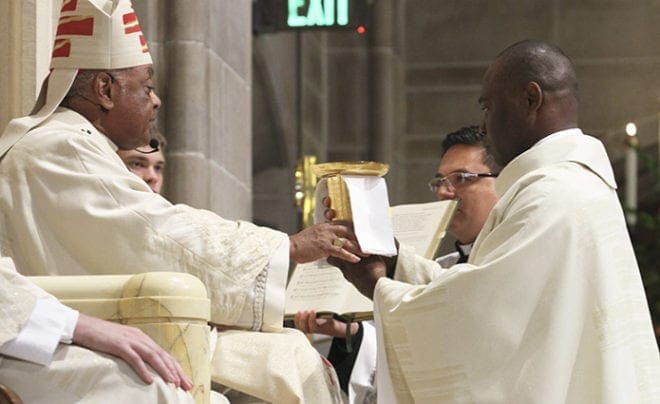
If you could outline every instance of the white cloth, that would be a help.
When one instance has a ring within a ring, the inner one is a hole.
[[[372,321],[362,321],[363,336],[359,349],[350,377],[348,388],[349,403],[354,404],[376,403],[376,383],[377,347],[376,340],[377,342],[376,330]]]
[[[396,252],[386,184],[384,178],[375,176],[342,175],[343,180],[349,192],[352,218],[356,236],[362,251],[366,253],[387,256],[395,256]]]
[[[273,333],[238,331],[227,331],[219,333],[215,350],[215,359],[212,363],[213,381],[222,385],[272,403],[341,403],[341,392],[337,376],[332,365],[313,348],[304,334],[295,329],[286,328],[281,332]]]
[[[377,336],[375,327],[373,321],[362,321],[363,334],[358,354],[355,361],[353,369],[350,376],[348,397],[350,403],[354,404],[367,403],[375,403],[377,395],[376,384],[377,360]],[[434,260],[443,268],[447,268],[455,264],[460,257],[459,252],[455,251],[437,258]],[[460,246],[465,253],[469,254],[472,244]]]
[[[51,361],[55,350],[60,343],[71,343],[74,330],[78,320],[78,312],[64,305],[53,299],[38,299],[28,320],[15,338],[0,345],[0,354],[9,356],[47,366]]]
[[[141,180],[128,171],[116,152],[116,146],[78,113],[60,107],[54,114],[20,140],[0,161],[0,208],[2,212],[0,242],[3,252],[15,258],[18,269],[30,275],[118,274],[151,271],[182,271],[197,276],[206,286],[211,302],[211,321],[217,324],[266,331],[282,331],[284,290],[288,268],[288,238],[285,234],[245,222],[225,220],[211,212],[182,205],[173,205],[155,193]],[[304,394],[298,399],[303,402],[308,391],[329,399],[319,402],[332,402],[332,385],[326,382],[325,372],[317,355],[312,377],[308,372],[310,365],[292,362],[285,368],[275,366],[265,354],[257,360],[243,364],[243,369],[275,372],[260,380],[244,378],[245,372],[219,371],[211,375],[214,381],[235,389],[250,383],[258,392],[252,394],[268,401],[277,377],[290,378],[288,384],[294,386],[292,394]],[[272,333],[257,337],[224,339],[222,349],[225,355],[239,355],[252,349],[251,343],[258,338],[261,352],[287,352],[290,344],[316,354],[311,344],[302,345],[289,335]],[[218,356],[218,348],[213,359],[213,369],[222,369],[223,364],[235,363],[228,356]]]
[[[461,257],[461,253],[459,251],[455,251],[436,258],[433,260],[437,263],[443,268],[448,268],[458,263],[458,262]],[[469,257],[473,244],[471,243],[466,245],[458,244],[457,247],[461,249],[463,255]]]
[[[660,400],[660,360],[637,265],[616,193],[613,174],[603,146],[599,141],[575,130],[567,136],[559,136],[537,145],[519,156],[504,168],[495,184],[500,197],[477,240],[467,264],[458,264],[445,271],[435,271],[437,264],[400,249],[394,281],[383,277],[377,284],[374,302],[379,339],[378,402],[436,402],[649,403]]]
[[[156,376],[153,384],[148,385],[141,381],[135,372],[122,360],[106,355],[93,352],[84,348],[59,344],[56,348],[51,363],[47,366],[33,363],[28,361],[0,355],[0,382],[6,385],[16,392],[25,403],[73,403],[126,402],[193,403],[193,398],[182,390],[164,382],[160,377]],[[57,302],[54,298],[15,272],[12,261],[8,258],[0,258],[0,344],[11,341],[19,335],[33,312],[37,301]]]
[[[53,360],[48,367],[7,357],[0,364],[0,381],[14,390],[25,403],[35,404],[104,403],[194,403],[193,396],[156,376],[152,385],[145,384],[128,364],[121,360],[111,356],[94,352],[75,345],[60,345],[56,350]]]
[[[13,261],[7,257],[0,257],[0,317],[2,324],[0,335],[0,355],[6,355],[44,365],[50,363],[55,350],[60,342],[70,343],[78,316],[78,312],[61,304],[52,296],[34,285],[16,272]]]
[[[454,265],[459,261],[460,255],[458,252],[455,251],[434,259],[435,262],[439,264],[442,268],[448,268]]]

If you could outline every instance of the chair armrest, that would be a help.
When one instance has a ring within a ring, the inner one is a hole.
[[[192,392],[197,403],[205,403],[209,402],[210,382],[210,328],[207,324],[210,318],[210,301],[207,297],[206,288],[200,280],[190,274],[175,272],[151,272],[131,275],[40,276],[28,278],[57,298],[64,304],[87,315],[136,327],[142,330],[164,349],[176,358],[193,381],[194,387]]]

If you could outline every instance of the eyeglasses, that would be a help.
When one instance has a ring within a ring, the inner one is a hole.
[[[455,172],[443,177],[438,177],[434,178],[428,182],[429,189],[434,193],[437,193],[445,185],[448,192],[455,192],[456,188],[461,186],[468,182],[473,182],[480,178],[487,177],[497,177],[499,174],[487,173],[456,172]]]

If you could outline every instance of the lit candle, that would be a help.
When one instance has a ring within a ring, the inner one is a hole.
[[[637,145],[637,137],[636,139],[637,127],[633,122],[627,124],[625,129],[628,136],[625,162],[625,179],[626,183],[625,198],[626,206],[629,210],[626,216],[630,226],[634,226],[636,223],[637,195],[638,185],[638,174],[637,169],[638,165],[636,145]]]

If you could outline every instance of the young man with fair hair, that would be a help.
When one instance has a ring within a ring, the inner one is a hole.
[[[152,149],[150,145],[145,145],[136,149],[122,150],[118,150],[117,153],[130,171],[146,182],[153,192],[160,194],[164,183],[164,175],[166,163],[165,156],[165,152],[167,145],[166,139],[161,132],[156,131],[152,139],[156,139],[158,143],[157,147]]]

